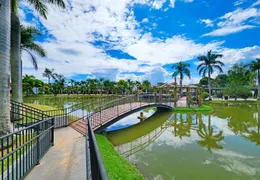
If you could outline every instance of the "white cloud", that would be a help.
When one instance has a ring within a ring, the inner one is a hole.
[[[259,55],[258,47],[252,48],[248,51],[241,49],[226,49],[222,47],[224,41],[218,42],[214,41],[206,44],[196,42],[183,36],[174,36],[163,39],[153,37],[150,33],[143,33],[139,23],[136,20],[132,8],[134,3],[145,4],[152,6],[147,0],[122,0],[112,3],[112,1],[90,0],[83,3],[81,0],[72,0],[74,1],[64,0],[68,8],[64,10],[57,9],[56,7],[48,6],[49,11],[48,20],[39,17],[42,24],[55,39],[49,39],[41,43],[47,52],[48,58],[44,60],[39,58],[39,71],[33,71],[27,56],[23,53],[23,65],[24,69],[23,73],[32,74],[42,79],[42,74],[45,67],[54,68],[57,73],[61,73],[68,77],[78,74],[90,74],[97,77],[105,76],[112,80],[117,80],[120,78],[127,78],[143,80],[145,77],[155,83],[170,80],[168,72],[160,66],[167,64],[190,60],[207,51],[213,49],[219,52],[223,50],[230,59],[225,60],[231,62],[241,60],[249,54]],[[121,59],[116,57],[112,57],[106,53],[106,49],[118,50],[128,54],[137,60]],[[145,73],[147,75],[139,76],[135,75],[133,72]],[[186,83],[193,83],[199,79],[194,79]],[[230,52],[236,54],[234,58]],[[149,21],[144,18],[143,22]],[[148,66],[141,66],[146,63]],[[169,1],[174,4],[174,0]],[[20,16],[24,17],[22,12]],[[96,45],[92,45],[95,41]],[[102,41],[103,43],[97,42]]]
[[[246,1],[244,0],[239,0],[234,2],[234,6],[238,6],[244,3]]]
[[[257,6],[260,4],[260,0],[257,0],[252,6],[252,7]]]
[[[211,32],[203,35],[201,36],[223,36],[236,33],[239,32],[240,32],[246,29],[251,29],[255,27],[250,25],[245,25],[243,26],[234,26],[224,27]]]
[[[199,23],[200,22],[201,23],[205,23],[206,25],[206,27],[213,27],[214,25],[212,20],[208,19],[200,19]]]
[[[239,8],[234,11],[230,12],[229,12],[219,18],[220,21],[216,24],[219,28],[209,33],[204,34],[203,36],[223,36],[236,33],[249,29],[256,27],[252,22],[255,21],[257,22],[256,18],[259,18],[260,16],[260,10],[259,10],[255,8],[251,8],[243,9]]]
[[[152,3],[152,7],[156,9],[161,9],[163,5],[166,1],[167,0],[156,0]]]
[[[149,22],[148,18],[144,18],[142,21],[142,23],[145,23]]]
[[[175,1],[177,0],[170,0],[170,7],[174,8],[175,6]]]
[[[193,2],[195,0],[184,0],[184,2],[189,3]]]

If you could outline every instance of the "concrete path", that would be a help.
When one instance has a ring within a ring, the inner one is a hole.
[[[86,180],[86,168],[85,164],[86,160],[85,155],[85,138],[79,133],[70,127],[55,129],[55,145],[52,147],[50,149],[41,160],[39,165],[33,168],[31,172],[27,175],[26,180]]]

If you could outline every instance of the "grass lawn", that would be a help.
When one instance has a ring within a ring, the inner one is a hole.
[[[113,180],[143,180],[145,179],[137,170],[115,151],[113,146],[108,140],[105,136],[96,134],[96,138],[101,155],[108,175],[108,179]]]
[[[57,108],[50,106],[37,104],[24,103],[27,105],[40,110],[44,111],[53,110],[57,110]]]
[[[254,100],[236,100],[238,101],[232,100],[213,100],[211,101],[204,101],[207,103],[245,103],[256,104],[260,104],[260,101]]]
[[[179,107],[173,108],[173,111],[178,112],[208,112],[213,110],[214,109],[210,106],[206,105],[202,105],[201,107],[191,108],[183,107]]]

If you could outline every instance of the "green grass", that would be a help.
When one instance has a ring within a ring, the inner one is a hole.
[[[115,151],[113,146],[108,140],[105,136],[96,134],[96,138],[101,155],[108,175],[108,179],[113,180],[143,180],[145,179],[137,170]]]
[[[201,107],[191,108],[183,107],[179,107],[173,108],[173,111],[178,112],[206,112],[211,111],[214,109],[210,106],[206,105],[202,105]]]
[[[256,104],[260,104],[260,101],[254,100],[236,100],[238,101],[232,100],[214,100],[210,101],[204,101],[207,103],[212,103],[210,102],[215,103],[242,103],[240,102],[245,103]]]
[[[50,106],[37,104],[24,103],[27,105],[40,110],[44,111],[53,110],[57,110],[57,108]]]

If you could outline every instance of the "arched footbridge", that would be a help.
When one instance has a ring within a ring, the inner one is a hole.
[[[93,108],[93,110],[87,114],[86,118],[88,119],[91,124],[92,129],[97,133],[102,131],[112,124],[121,119],[133,113],[141,110],[146,108],[155,107],[162,110],[165,109],[172,109],[173,106],[174,108],[174,104],[169,97],[162,98],[150,97],[127,96],[122,98],[116,99]],[[87,123],[86,119],[82,119],[72,124],[71,127],[72,127],[79,132],[84,135],[86,134],[86,123]]]

